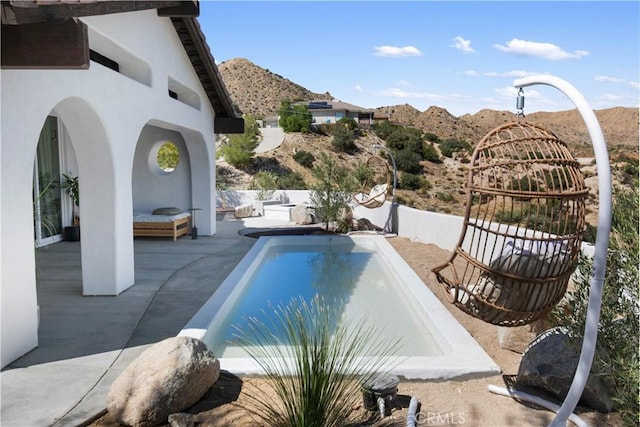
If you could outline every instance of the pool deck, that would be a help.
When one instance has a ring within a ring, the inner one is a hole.
[[[239,230],[248,227],[263,227],[284,225],[255,218],[240,221],[217,222],[217,234],[212,237],[200,237],[195,240],[186,235],[174,242],[169,239],[149,238],[136,238],[134,243],[136,284],[117,296],[81,297],[80,242],[63,242],[42,248],[38,255],[38,275],[44,278],[37,289],[40,312],[39,346],[3,369],[0,374],[1,400],[0,423],[3,427],[34,426],[73,426],[82,425],[104,409],[110,385],[124,368],[148,346],[168,337],[175,336],[217,288],[257,240],[237,234]]]
[[[286,227],[291,225],[262,217],[230,220],[217,222],[217,234],[212,237],[200,237],[195,240],[186,235],[174,242],[169,239],[149,238],[135,238],[135,285],[117,296],[83,297],[81,283],[80,242],[62,242],[41,249],[38,254],[38,275],[43,278],[37,290],[40,313],[39,346],[5,368],[0,374],[0,425],[12,427],[25,426],[71,426],[86,425],[103,412],[110,386],[117,376],[147,347],[163,339],[177,335],[253,246],[256,240],[238,233],[241,229],[256,228]]]

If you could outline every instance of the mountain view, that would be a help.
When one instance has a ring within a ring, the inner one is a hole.
[[[258,118],[276,117],[281,100],[288,99],[293,101],[334,100],[329,91],[325,93],[314,93],[284,77],[242,58],[237,58],[219,64],[219,71],[234,102],[243,113]],[[514,120],[514,112],[506,111],[484,110],[456,117],[443,108],[436,106],[420,111],[408,104],[376,107],[375,111],[389,116],[391,122],[437,135],[441,140],[452,138],[466,141],[473,146],[489,131],[499,125]],[[460,214],[464,206],[463,189],[467,174],[467,166],[456,160],[443,157],[443,163],[423,162],[423,176],[429,184],[417,191],[399,190],[398,195],[401,203],[421,209]],[[220,165],[229,180],[227,184],[232,188],[245,188],[253,175],[264,167],[278,173],[297,172],[308,182],[311,172],[293,160],[293,154],[302,148],[314,155],[331,150],[331,136],[314,134],[287,134],[283,143],[278,149],[257,155],[255,167],[245,171],[238,171],[225,164]],[[637,171],[639,132],[639,110],[634,108],[618,107],[595,111],[608,145],[614,171],[618,168],[624,169],[629,162],[634,163]],[[561,112],[538,112],[526,115],[526,120],[546,127],[567,144],[576,158],[583,158],[583,170],[595,199],[597,191],[597,179],[594,166],[589,159],[593,157],[590,137],[579,113],[575,109]],[[375,143],[381,143],[373,132],[365,132],[356,140],[359,150],[353,155],[342,153],[337,158],[347,166],[358,161],[364,161],[371,154],[368,148]],[[593,205],[590,213],[594,215],[598,207]],[[624,178],[617,177],[623,183]]]

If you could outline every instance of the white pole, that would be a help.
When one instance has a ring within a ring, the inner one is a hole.
[[[582,95],[569,83],[557,77],[549,75],[540,75],[515,80],[513,84],[516,89],[538,84],[548,85],[554,87],[562,92],[574,103],[587,126],[594,150],[597,167],[599,191],[599,207],[593,271],[591,281],[584,336],[579,362],[570,388],[562,406],[551,423],[550,427],[566,426],[567,421],[575,408],[582,394],[588,378],[595,353],[601,305],[609,237],[611,226],[612,194],[611,174],[608,153],[605,140],[597,118]]]

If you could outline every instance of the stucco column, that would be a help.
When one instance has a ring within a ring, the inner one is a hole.
[[[1,363],[2,367],[38,345],[37,328],[37,305],[35,259],[35,249],[33,235],[33,205],[32,190],[35,149],[42,123],[26,126],[20,119],[21,111],[8,107],[7,99],[3,94],[1,127],[2,133],[0,181],[1,187],[0,193],[1,213],[0,227],[1,245],[1,345]]]
[[[132,203],[131,174],[135,144],[142,125],[133,121],[125,122],[112,114],[92,108],[81,99],[64,100],[56,107],[67,129],[77,157],[80,195],[81,246],[83,295],[117,295],[134,284],[134,261],[132,227]]]
[[[196,212],[196,223],[199,234],[208,236],[216,234],[216,212],[215,183],[215,136],[212,131],[207,135],[202,135],[201,133],[193,131],[185,131],[183,133],[189,152],[189,156],[191,164],[192,184],[192,199],[193,207],[203,209]]]

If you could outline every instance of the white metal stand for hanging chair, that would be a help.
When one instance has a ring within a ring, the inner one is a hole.
[[[605,140],[599,123],[595,114],[579,91],[567,82],[557,77],[549,75],[540,75],[515,80],[513,84],[517,89],[538,84],[551,86],[561,91],[572,101],[581,115],[588,130],[594,150],[598,177],[599,208],[593,267],[589,295],[584,336],[578,365],[571,386],[563,403],[558,409],[555,404],[518,391],[494,386],[488,386],[490,391],[541,405],[557,412],[549,427],[564,427],[569,419],[580,425],[581,421],[572,414],[584,390],[591,368],[595,352],[602,299],[602,294],[607,256],[612,212],[612,185],[609,158]]]
[[[398,206],[396,194],[397,184],[397,175],[398,177],[396,161],[391,150],[384,146],[379,144],[375,144],[371,147],[375,150],[381,150],[385,152],[390,158],[392,160],[393,172],[392,202],[387,219],[384,226],[383,231],[386,233],[397,234],[396,214],[397,206]]]

